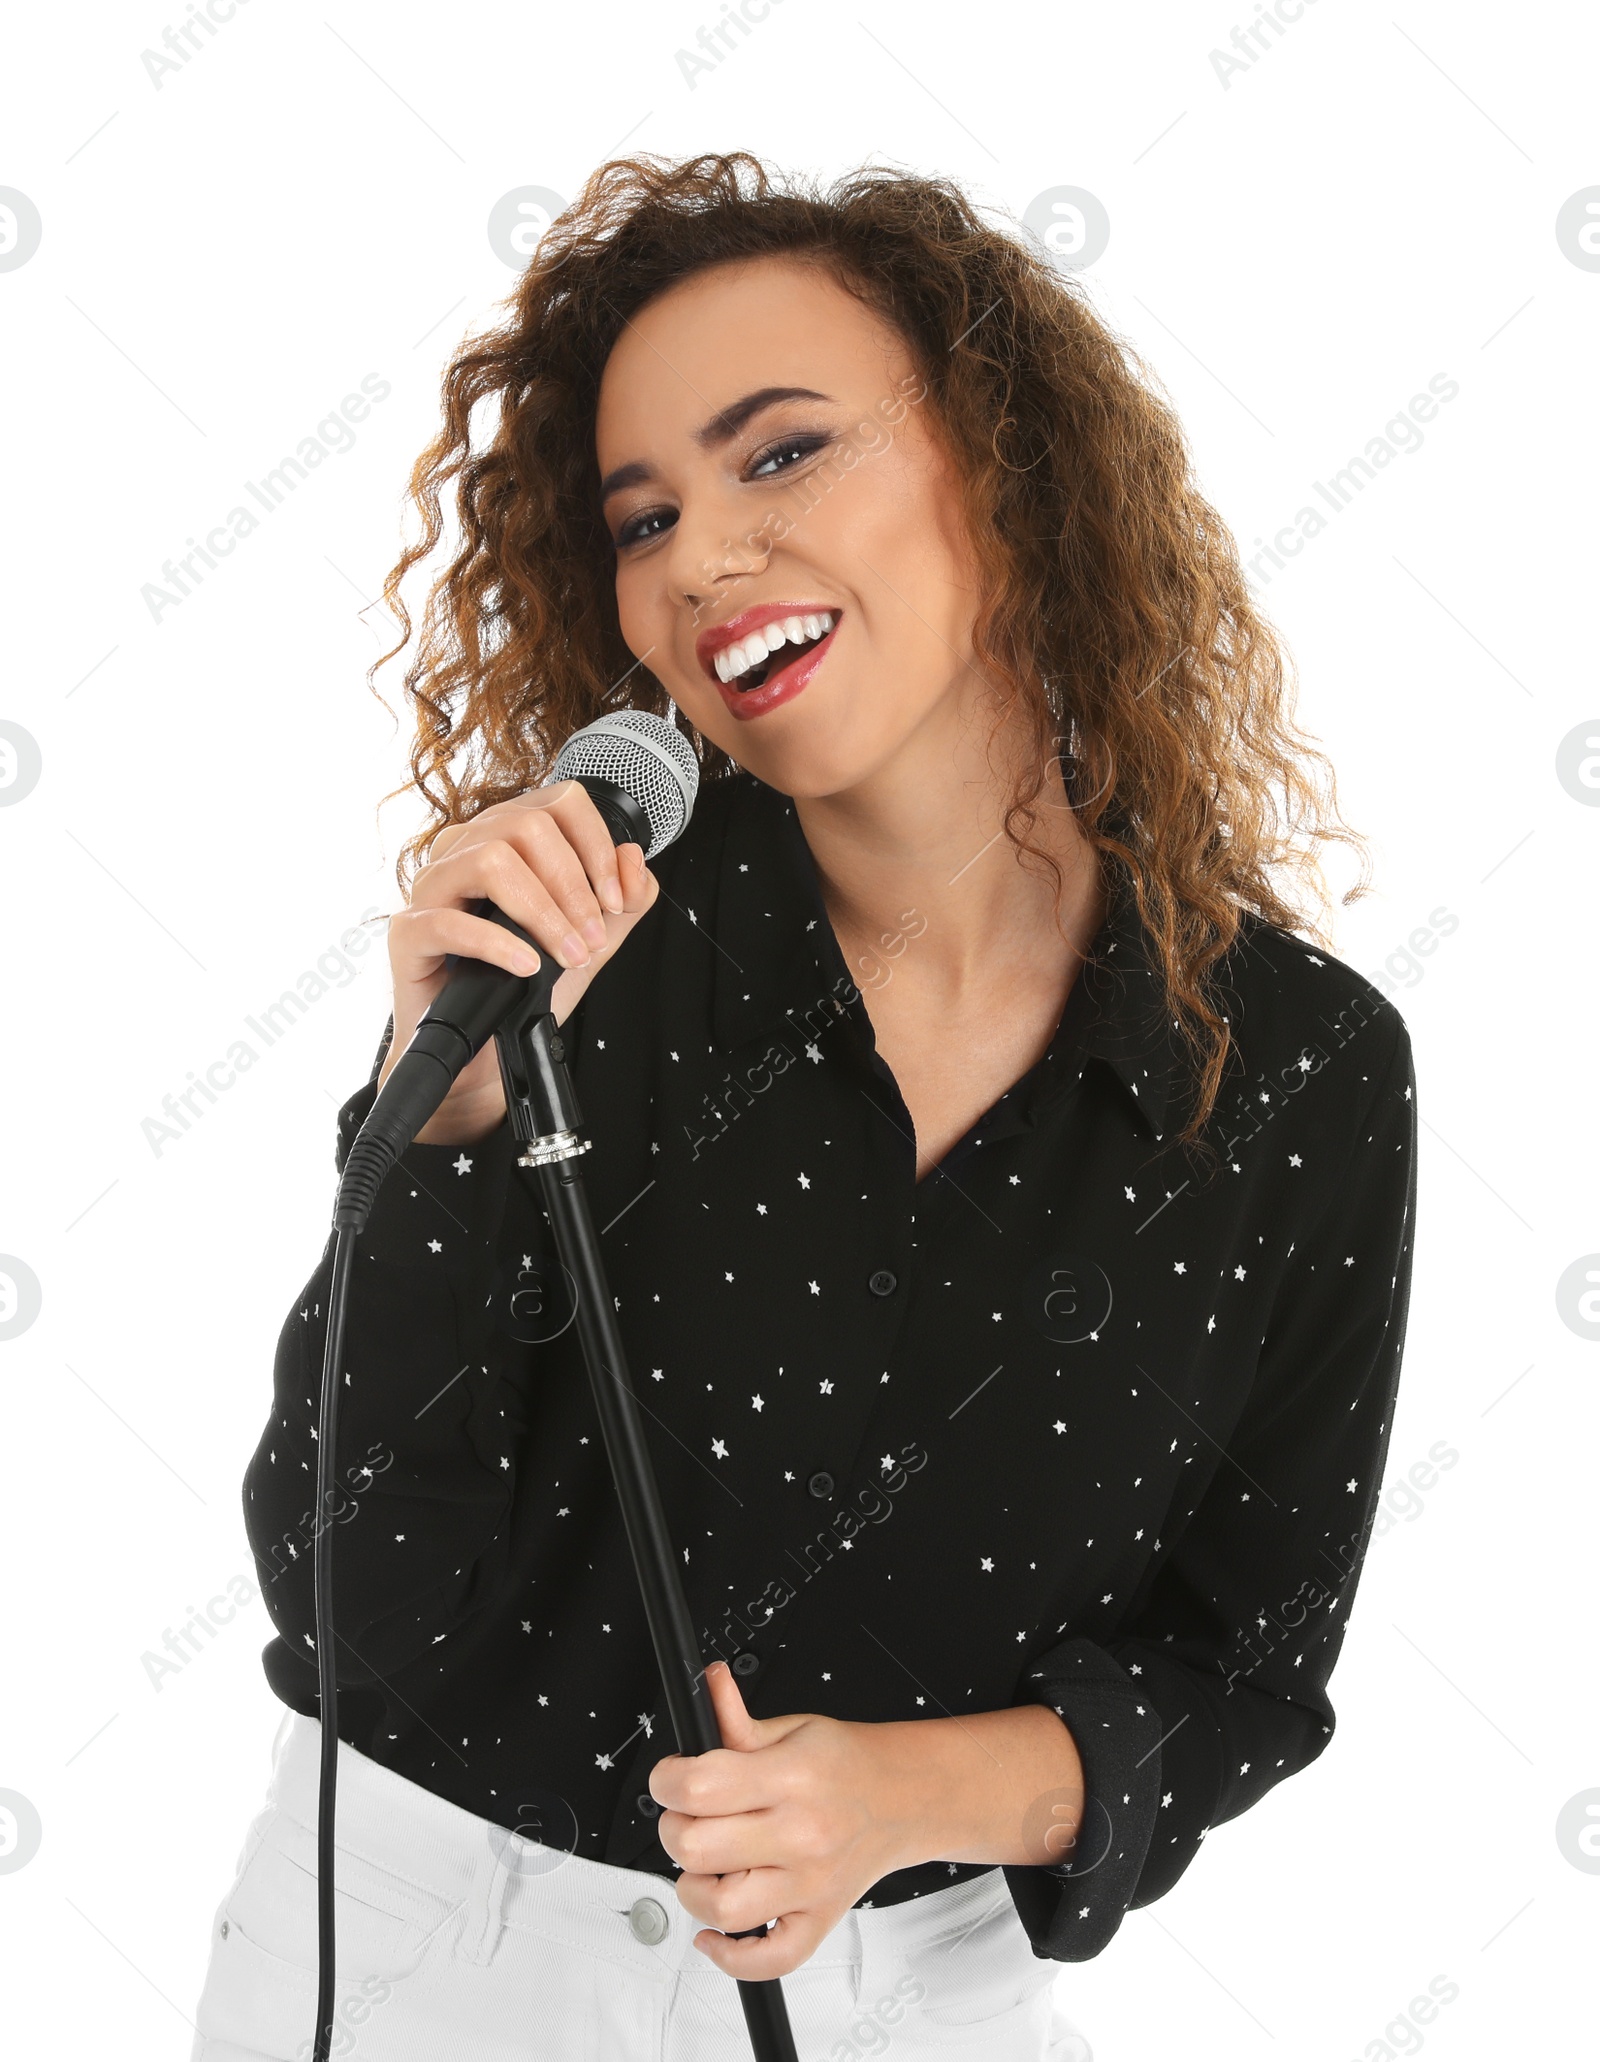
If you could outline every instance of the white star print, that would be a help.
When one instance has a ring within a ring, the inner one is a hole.
[[[808,1176],[802,1172],[798,1176],[798,1181],[803,1190],[808,1190],[811,1185]]]
[[[437,1254],[442,1252],[442,1244],[436,1239],[428,1241],[428,1250],[433,1253]]]
[[[456,1173],[460,1176],[470,1172],[473,1164],[471,1159],[462,1151],[457,1160],[452,1164]]]

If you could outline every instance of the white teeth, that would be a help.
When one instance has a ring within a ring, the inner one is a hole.
[[[800,644],[821,638],[832,629],[835,619],[831,612],[819,612],[776,621],[725,647],[714,656],[713,665],[719,679],[728,682],[738,678],[755,666],[762,664],[786,642]]]

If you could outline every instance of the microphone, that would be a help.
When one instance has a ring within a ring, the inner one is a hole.
[[[453,969],[385,1083],[347,1156],[334,1217],[335,1228],[362,1229],[385,1175],[444,1100],[456,1078],[515,1009],[536,997],[545,1005],[562,969],[551,954],[540,952],[541,966],[528,977],[480,961],[455,957]],[[546,784],[574,778],[589,792],[615,843],[638,842],[648,859],[680,836],[692,813],[698,786],[698,763],[686,738],[672,723],[645,711],[625,710],[605,715],[574,734],[558,752]],[[518,924],[485,900],[474,911],[532,944]]]

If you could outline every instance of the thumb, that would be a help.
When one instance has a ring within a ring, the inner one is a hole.
[[[734,1675],[726,1662],[717,1659],[706,1668],[706,1679],[723,1747],[739,1751],[751,1751],[765,1744],[771,1729],[768,1723],[755,1719],[748,1711]]]

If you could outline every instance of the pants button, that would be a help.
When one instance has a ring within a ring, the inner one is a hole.
[[[639,1898],[629,1910],[628,1917],[630,1928],[635,1937],[644,1944],[653,1946],[665,1939],[670,1929],[668,1917],[661,1904],[652,1898]]]

